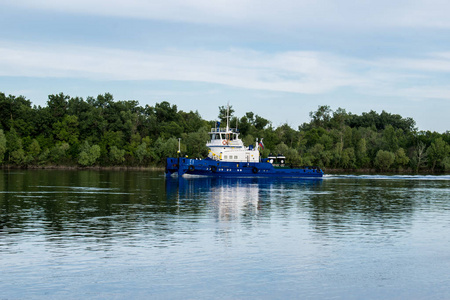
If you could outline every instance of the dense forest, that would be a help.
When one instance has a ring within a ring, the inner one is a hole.
[[[98,166],[163,166],[166,157],[177,155],[178,137],[182,139],[182,154],[191,157],[207,157],[208,151],[205,145],[209,130],[215,126],[216,120],[204,121],[197,111],[184,112],[167,102],[157,103],[153,106],[140,107],[137,101],[114,101],[111,93],[85,99],[61,94],[49,95],[46,107],[32,106],[31,101],[22,96],[0,94],[0,163],[3,167]],[[296,129],[286,124],[276,127],[267,119],[248,111],[244,116],[235,116],[232,107],[230,124],[236,124],[246,145],[254,143],[256,138],[264,138],[265,147],[262,154],[265,158],[269,153],[284,154],[290,162],[296,165],[316,165],[324,169],[393,171],[404,172],[441,172],[450,171],[450,132],[442,133],[418,130],[413,119],[385,112],[378,113],[373,111],[356,115],[339,108],[334,111],[328,106],[319,106],[317,110],[309,114],[311,122],[303,124]],[[219,106],[218,119],[225,123],[226,108]]]

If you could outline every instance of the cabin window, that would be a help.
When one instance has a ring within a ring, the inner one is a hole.
[[[234,156],[234,159],[237,160],[238,158],[238,156]]]
[[[224,159],[227,159],[227,155],[224,155]]]

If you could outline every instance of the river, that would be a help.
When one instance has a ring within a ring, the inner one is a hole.
[[[0,299],[315,299],[450,299],[450,176],[369,176],[329,175],[317,180],[293,180],[245,178],[238,179],[196,178],[166,179],[161,172],[134,171],[0,170]]]

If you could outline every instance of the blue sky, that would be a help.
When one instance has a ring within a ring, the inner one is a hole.
[[[450,2],[441,0],[415,1],[335,1],[325,0],[305,1],[223,0],[211,1],[77,0],[2,0],[0,4],[0,91],[11,95],[23,95],[37,105],[45,105],[49,94],[63,93],[84,98],[110,92],[116,100],[138,100],[141,105],[167,101],[186,111],[196,110],[206,119],[216,119],[219,106],[230,103],[239,117],[251,111],[272,121],[275,127],[287,122],[294,128],[309,120],[309,112],[316,110],[319,105],[329,105],[334,110],[340,107],[355,114],[376,110],[379,114],[383,110],[416,119],[418,129],[444,132],[450,129]]]

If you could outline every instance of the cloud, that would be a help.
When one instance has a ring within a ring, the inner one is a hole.
[[[344,86],[356,85],[363,80],[343,70],[345,66],[339,64],[336,57],[324,53],[314,52],[285,52],[270,54],[255,51],[238,49],[232,49],[228,51],[211,51],[199,50],[195,51],[169,50],[157,53],[147,53],[114,49],[68,46],[48,45],[44,47],[30,44],[25,45],[0,43],[0,76],[62,77],[85,78],[103,80],[173,80],[214,83],[250,89],[268,90],[310,94],[323,93]]]
[[[413,70],[427,72],[435,72],[450,73],[450,52],[441,52],[437,53],[431,53],[422,58],[408,58],[386,59],[379,61],[386,69],[390,66],[395,66],[395,68],[399,68],[407,70]]]
[[[351,89],[362,95],[397,97],[416,99],[436,98],[441,99],[449,99],[447,80],[450,75],[450,52],[433,53],[417,58],[381,58],[372,60],[355,59],[323,52],[303,51],[288,51],[272,53],[243,49],[231,49],[227,51],[190,50],[172,49],[150,53],[127,50],[66,45],[48,45],[24,44],[0,42],[0,76],[16,77],[21,76],[31,77],[78,78],[109,81],[108,80],[146,81],[159,80],[211,83],[247,89],[308,94],[321,94],[332,93],[342,88]]]
[[[443,28],[450,29],[450,18],[446,15],[450,8],[450,2],[443,0],[394,1],[382,0],[343,1],[325,0],[282,0],[276,1],[246,0],[217,0],[213,1],[201,0],[184,1],[180,0],[151,1],[143,0],[69,0],[62,1],[54,0],[43,0],[39,1],[31,0],[5,0],[3,5],[41,10],[80,14],[159,20],[164,20],[174,22],[181,22],[235,26],[247,25],[266,28],[271,27],[297,29],[301,29],[306,26],[323,27],[344,27],[356,30],[366,28],[415,27]]]

